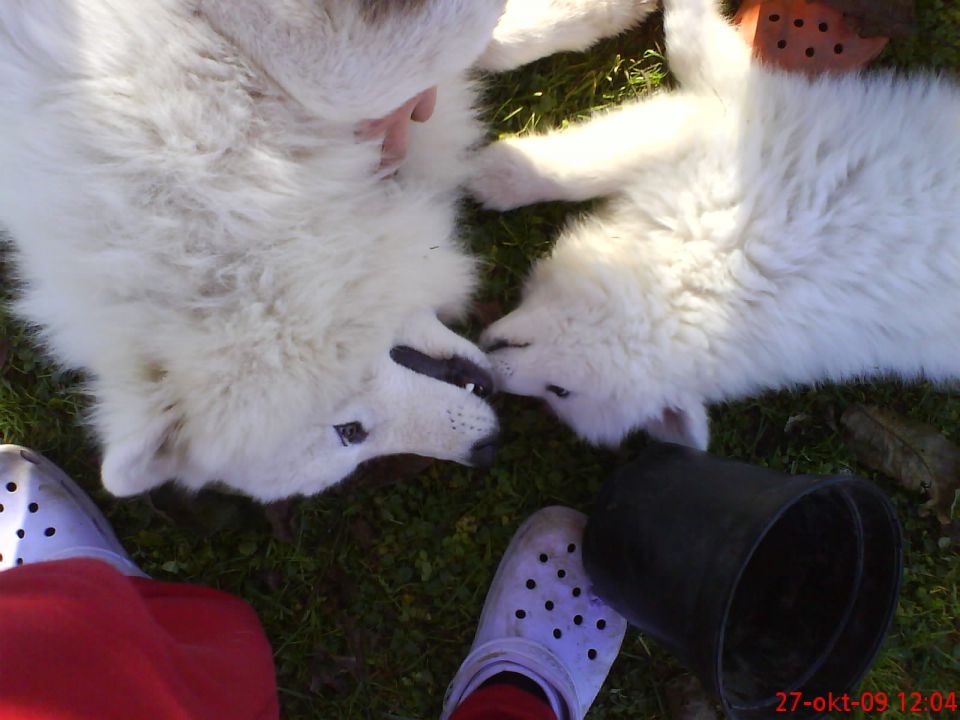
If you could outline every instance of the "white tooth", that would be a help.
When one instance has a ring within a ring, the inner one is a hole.
[[[467,392],[471,393],[475,390],[475,386],[473,383],[469,383],[464,386],[464,388]]]

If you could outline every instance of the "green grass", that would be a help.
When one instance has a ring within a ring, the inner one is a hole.
[[[258,610],[275,649],[282,703],[289,718],[436,718],[444,689],[468,647],[488,583],[513,531],[530,512],[554,502],[587,510],[605,476],[646,442],[637,436],[616,454],[586,447],[532,401],[498,398],[505,443],[493,469],[476,471],[440,463],[396,484],[384,469],[299,505],[292,520],[292,541],[279,541],[259,511],[233,499],[204,496],[187,524],[170,522],[169,515],[183,516],[168,499],[117,501],[98,488],[98,454],[79,421],[85,406],[75,375],[58,373],[43,361],[25,330],[5,314],[0,323],[0,439],[30,445],[60,463],[94,495],[139,563],[157,579],[203,583],[241,595]],[[854,464],[834,427],[837,416],[850,402],[869,401],[929,422],[960,443],[960,394],[889,383],[779,393],[712,409],[714,453],[796,473],[868,472]],[[892,634],[863,688],[886,693],[960,690],[960,532],[916,514],[922,498],[884,478],[875,478],[895,501],[906,530],[906,569],[900,606]],[[600,45],[588,54],[553,57],[497,79],[489,88],[488,100],[493,129],[504,133],[559,126],[599,108],[651,90],[665,78],[657,22],[638,31]],[[481,301],[511,307],[531,261],[547,252],[565,218],[587,208],[544,204],[504,215],[468,210],[472,247],[484,259],[486,280]],[[666,718],[665,684],[682,669],[652,642],[632,631],[591,716],[594,720]],[[949,0],[919,0],[918,36],[887,49],[882,62],[908,67],[934,66],[950,71],[960,70],[960,10]],[[893,711],[882,717],[906,717]]]

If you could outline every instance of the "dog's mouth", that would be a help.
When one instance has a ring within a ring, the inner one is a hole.
[[[396,346],[390,352],[391,359],[399,365],[415,372],[449,384],[457,386],[483,399],[487,398],[492,392],[494,385],[492,375],[470,360],[460,356],[442,359],[435,358],[407,346]]]
[[[500,338],[495,338],[481,346],[485,353],[491,354],[504,349],[521,349],[529,347],[531,343],[519,342],[513,342]]]

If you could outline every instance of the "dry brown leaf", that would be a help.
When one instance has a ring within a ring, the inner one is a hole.
[[[666,695],[669,714],[672,720],[716,720],[717,716],[713,703],[709,700],[699,680],[689,675],[682,675],[669,682],[666,688]]]
[[[790,416],[785,425],[783,430],[784,434],[789,434],[793,432],[797,432],[804,424],[809,423],[812,418],[810,414],[806,413],[798,413],[800,414]]]
[[[475,317],[482,327],[487,327],[497,320],[504,316],[504,310],[502,305],[498,302],[494,301],[488,302],[479,302],[474,304],[472,311],[473,316]]]
[[[272,536],[279,541],[286,544],[293,544],[296,540],[297,533],[296,528],[297,511],[301,502],[301,498],[292,498],[264,504],[264,515],[271,528]]]
[[[960,448],[930,425],[872,406],[856,404],[849,407],[841,417],[845,441],[850,451],[858,462],[893,478],[908,489],[925,491],[930,498],[921,511],[923,515],[933,510],[941,523],[947,524],[950,520],[960,482]]]

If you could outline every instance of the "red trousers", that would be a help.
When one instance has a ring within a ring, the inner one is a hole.
[[[0,572],[0,720],[161,720],[212,719],[262,720],[278,718],[279,713],[271,647],[252,608],[238,598],[209,588],[126,577],[103,562],[85,559],[32,564]]]
[[[492,685],[481,688],[469,695],[451,716],[449,720],[557,720],[556,716],[548,703],[522,689],[507,685]]]
[[[98,560],[72,560],[32,564],[0,572],[0,720],[271,720],[280,717],[271,646],[251,606],[233,596],[209,588],[126,577]],[[454,714],[454,720],[556,720],[547,703],[512,686],[491,686],[473,693]]]

